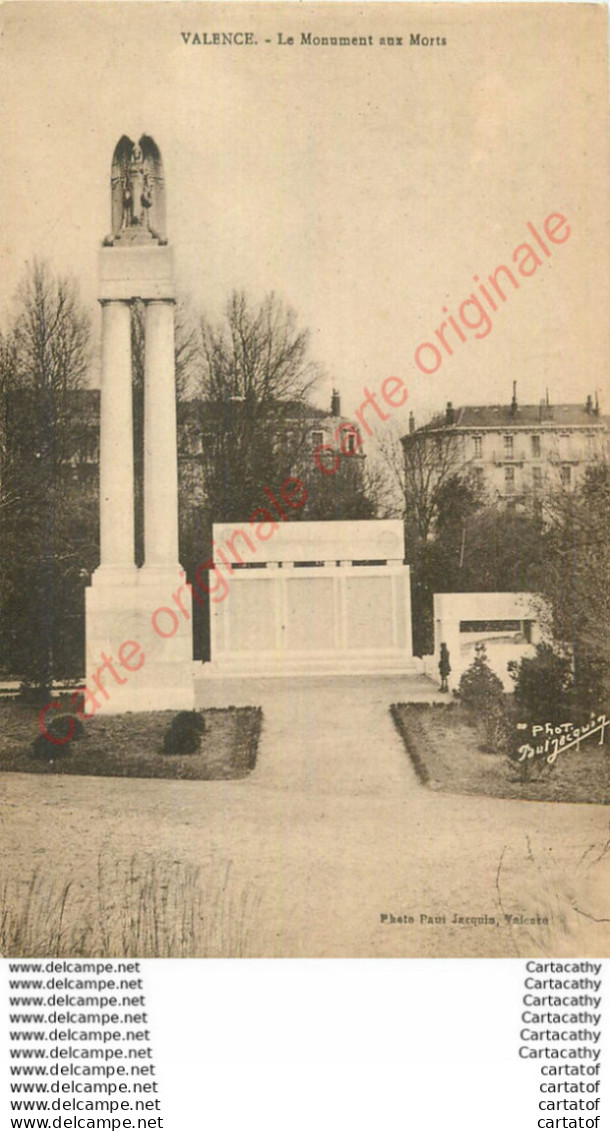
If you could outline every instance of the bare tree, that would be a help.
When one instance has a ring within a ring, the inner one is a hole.
[[[0,521],[4,560],[0,590],[0,635],[13,672],[37,687],[47,687],[53,674],[57,674],[57,657],[65,653],[71,625],[80,608],[82,593],[77,589],[80,572],[95,551],[95,522],[92,503],[74,480],[74,461],[79,447],[82,422],[74,410],[74,397],[84,385],[89,362],[90,324],[73,282],[56,276],[47,264],[36,262],[29,267],[17,294],[17,314],[2,340],[1,357],[2,472]]]
[[[204,362],[202,377],[202,395],[212,403],[238,398],[244,402],[251,414],[292,402],[304,403],[316,382],[320,371],[308,357],[310,332],[298,329],[295,311],[286,308],[272,291],[257,308],[250,304],[244,292],[234,291],[227,302],[224,323],[214,328],[204,317],[201,321],[201,340]]]
[[[371,479],[371,486],[377,501],[377,510],[379,517],[406,519],[406,501],[405,462],[400,433],[395,421],[375,430],[374,439],[368,454],[369,467],[367,471]]]
[[[14,366],[12,385],[22,404],[28,405],[28,426],[31,451],[37,460],[42,460],[47,472],[65,463],[73,438],[72,392],[84,386],[90,359],[90,318],[80,304],[76,286],[72,280],[55,276],[47,263],[35,261],[29,266],[17,293],[18,313],[11,332]]]
[[[443,426],[441,419],[434,419],[429,425],[401,438],[391,428],[379,433],[376,439],[380,458],[387,472],[387,483],[388,501],[392,500],[396,511],[401,510],[407,526],[413,528],[418,538],[426,543],[433,533],[443,495],[443,489],[456,474],[467,472],[468,467],[463,458],[459,438]]]
[[[203,402],[202,413],[204,477],[208,509],[226,521],[243,520],[260,501],[265,486],[278,489],[300,460],[308,431],[307,418],[312,413],[306,401],[319,375],[318,367],[309,359],[309,332],[298,328],[295,312],[285,307],[272,292],[257,306],[250,304],[243,292],[234,292],[228,301],[223,322],[215,326],[203,317],[200,324],[201,372],[199,385]]]
[[[19,497],[19,488],[12,471],[12,465],[15,457],[14,442],[14,418],[15,412],[14,397],[17,369],[17,362],[14,335],[10,333],[0,335],[0,511],[12,507]]]

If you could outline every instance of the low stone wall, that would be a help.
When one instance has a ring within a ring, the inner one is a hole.
[[[434,595],[434,656],[425,658],[431,674],[437,678],[441,643],[446,643],[449,652],[451,669],[448,683],[450,689],[456,688],[462,674],[474,660],[476,643],[485,643],[488,664],[502,681],[506,691],[512,691],[514,686],[508,672],[508,662],[518,661],[525,656],[534,654],[536,645],[542,638],[541,619],[544,615],[544,602],[540,595],[526,592],[505,593],[485,592],[481,593],[444,593]]]

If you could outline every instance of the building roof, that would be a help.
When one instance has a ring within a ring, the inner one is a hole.
[[[516,409],[507,404],[486,406],[465,406],[455,410],[455,426],[459,428],[494,427],[514,427],[523,426],[534,427],[542,425],[577,426],[595,427],[606,423],[605,418],[590,410],[581,404],[537,405],[517,405]]]
[[[610,423],[610,417],[599,414],[591,404],[588,409],[585,404],[563,404],[555,405],[544,403],[533,405],[518,405],[514,408],[512,404],[467,406],[453,408],[449,403],[446,413],[436,414],[429,422],[404,436],[402,440],[407,441],[411,435],[439,431],[447,432],[474,431],[479,429],[510,430],[517,428],[537,429],[542,428],[577,428],[607,430]]]
[[[336,420],[340,422],[346,419],[340,416],[333,416],[332,412],[302,401],[292,400],[281,402],[282,416],[282,423],[301,420],[313,424],[317,421]],[[181,420],[201,421],[205,416],[212,421],[216,415],[226,413],[228,404],[225,402],[214,405],[200,397],[178,402],[178,413]],[[92,414],[95,420],[100,410],[100,388],[79,388],[70,391],[70,402],[75,415]]]

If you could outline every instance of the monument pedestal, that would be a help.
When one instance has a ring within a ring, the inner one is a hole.
[[[192,655],[192,601],[190,591],[185,587],[180,591],[179,567],[170,572],[134,568],[130,571],[100,567],[93,576],[91,585],[86,592],[86,685],[100,703],[96,713],[117,714],[133,711],[194,709],[195,700]],[[179,605],[172,597],[179,592]],[[106,693],[100,692],[100,683]]]

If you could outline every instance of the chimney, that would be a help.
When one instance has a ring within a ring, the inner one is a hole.
[[[586,402],[585,410],[588,415],[591,415],[593,410],[593,405],[592,396],[588,394]]]
[[[332,392],[331,403],[331,415],[338,418],[341,414],[341,401],[339,392],[334,388]]]
[[[548,387],[546,389],[546,407],[549,408],[550,406],[549,394]]]
[[[595,401],[594,414],[599,417],[600,408],[599,403],[599,399],[597,389],[595,395]]]
[[[455,411],[451,401],[449,401],[446,406],[445,423],[447,425],[453,425],[455,422]]]
[[[413,411],[411,411],[409,415],[409,433],[412,434],[415,430],[415,420]]]
[[[517,383],[515,379],[513,382],[513,392],[510,410],[512,416],[516,416],[517,406],[517,397],[516,393]]]

